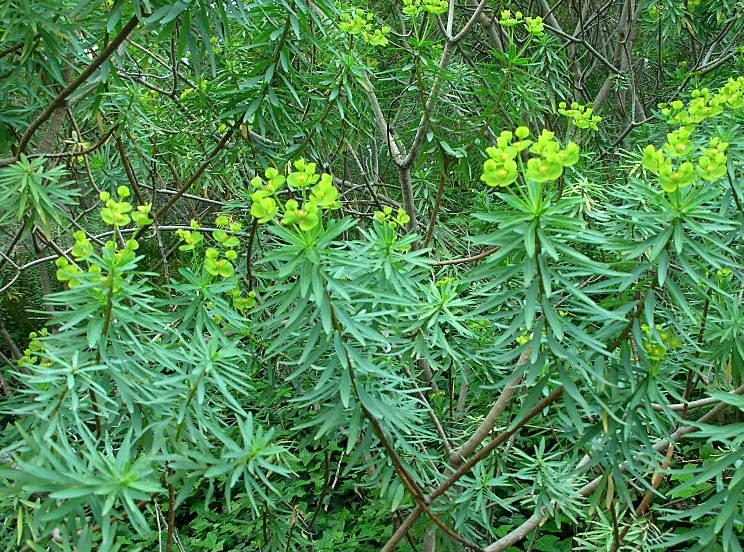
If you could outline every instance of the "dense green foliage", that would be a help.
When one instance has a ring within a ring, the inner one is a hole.
[[[518,551],[669,550],[741,551],[744,532],[744,208],[744,77],[741,70],[742,3],[731,0],[521,0],[351,0],[4,0],[0,5],[0,391],[0,544],[6,550]]]

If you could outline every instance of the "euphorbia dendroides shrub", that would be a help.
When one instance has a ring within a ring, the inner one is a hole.
[[[0,540],[7,550],[266,550],[393,551],[740,550],[744,525],[744,381],[742,126],[744,97],[739,44],[744,25],[732,0],[646,3],[632,0],[554,2],[261,0],[224,2],[157,0],[61,0],[28,3],[12,0],[0,12],[0,192],[1,375]]]

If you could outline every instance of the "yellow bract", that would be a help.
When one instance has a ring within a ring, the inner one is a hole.
[[[391,228],[396,229],[405,227],[405,225],[409,223],[411,219],[406,210],[402,208],[398,208],[396,216],[393,218],[393,208],[389,206],[385,206],[382,211],[376,211],[374,214],[374,219],[381,223],[388,224]]]
[[[659,104],[662,114],[666,117],[669,124],[680,125],[677,129],[667,134],[667,141],[658,149],[653,145],[646,146],[642,160],[642,166],[650,172],[658,176],[660,186],[667,192],[671,193],[691,185],[697,177],[709,182],[713,182],[723,179],[727,174],[727,157],[725,153],[728,144],[715,137],[711,139],[709,148],[702,147],[696,148],[693,138],[700,122],[723,115],[727,109],[734,111],[744,108],[744,76],[736,79],[731,78],[716,94],[706,88],[696,89],[691,94],[691,99],[687,105],[680,100]],[[698,154],[697,160],[694,155],[697,150]]]
[[[352,8],[342,14],[339,26],[340,30],[350,35],[360,35],[365,42],[373,46],[385,46],[388,42],[387,36],[391,29],[389,26],[383,26],[375,29],[372,25],[374,18],[373,14],[357,8]]]
[[[252,178],[251,184],[256,190],[251,194],[251,213],[261,224],[272,221],[289,226],[295,226],[304,232],[311,231],[321,223],[323,210],[332,210],[340,207],[340,193],[333,183],[333,178],[330,174],[317,172],[317,165],[300,158],[286,167],[286,177],[273,167],[265,169],[266,182],[259,176]],[[294,191],[294,198],[284,202],[283,212],[277,195],[286,185]]]
[[[569,108],[565,102],[560,102],[559,105],[558,113],[571,119],[576,127],[582,129],[598,130],[598,125],[602,120],[602,116],[594,115],[592,107],[582,105],[574,101]]]
[[[483,163],[483,174],[479,178],[491,187],[507,187],[518,179],[521,170],[525,180],[537,183],[554,181],[562,176],[564,168],[576,164],[580,157],[580,147],[572,141],[564,148],[556,141],[554,133],[544,129],[536,141],[528,139],[530,132],[527,127],[521,126],[513,131],[502,131],[497,140],[497,146],[487,147],[486,152],[490,158]],[[534,155],[523,163],[520,153],[527,149]],[[515,136],[518,140],[514,141]]]

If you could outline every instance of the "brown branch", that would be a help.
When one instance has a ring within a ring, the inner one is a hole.
[[[695,425],[682,426],[672,434],[669,438],[654,445],[653,449],[658,452],[668,450],[669,446],[689,434],[699,430],[699,424],[709,422],[713,420],[730,405],[722,403],[715,408],[699,418]],[[536,513],[524,523],[495,543],[485,548],[486,552],[499,552],[509,547],[498,547],[497,544],[508,539],[508,546],[515,544],[527,536],[530,532],[538,527],[542,521],[548,517],[546,513],[540,515]],[[589,497],[599,486],[604,476],[600,475],[582,487],[578,493],[585,497]],[[589,463],[590,458],[587,454],[577,465],[577,471]],[[744,384],[732,392],[736,394],[744,394]],[[627,463],[622,463],[619,467],[624,473],[629,467]]]
[[[0,258],[0,269],[2,269],[8,259],[9,260],[16,246],[19,242],[23,234],[32,218],[33,216],[27,215],[23,223],[11,241],[9,245],[4,254],[0,255],[3,258]]]
[[[247,269],[248,289],[249,291],[253,289],[254,280],[253,275],[253,249],[256,238],[258,225],[258,219],[254,219],[251,228],[249,241],[248,243],[246,256],[247,258]]]
[[[94,145],[89,148],[78,151],[74,151],[54,153],[43,153],[31,154],[27,156],[30,159],[41,157],[48,159],[63,158],[82,156],[95,152],[107,143],[112,134],[117,130],[119,125],[117,123],[108,130]],[[78,131],[78,135],[82,140],[82,138]]]
[[[17,161],[19,155],[24,152],[34,134],[38,129],[58,108],[62,107],[66,99],[90,77],[117,49],[137,26],[139,22],[135,14],[124,27],[100,53],[81,74],[58,94],[41,114],[37,116],[23,134],[18,145],[16,156],[0,161],[0,167],[5,166]]]
[[[175,520],[176,502],[175,487],[172,482],[168,484],[169,503],[168,520],[166,547],[166,552],[171,552],[175,533]],[[170,467],[169,466],[168,470],[172,476],[173,472]]]
[[[0,51],[0,59],[23,48],[24,44],[24,42],[20,42],[16,44],[7,48],[7,49]]]
[[[447,169],[449,164],[448,162],[449,158],[445,156],[445,162],[439,182],[434,206],[432,211],[430,223],[428,229],[421,247],[426,249],[433,235],[434,228],[436,224],[445,186]]]
[[[429,500],[423,495],[423,491],[415,480],[406,469],[392,444],[387,437],[379,421],[365,405],[359,400],[363,414],[371,424],[376,435],[381,442],[393,464],[394,468],[402,482],[422,510],[438,526],[448,535],[468,548],[479,552],[483,552],[482,548],[473,543],[450,528],[428,507]],[[346,351],[346,361],[352,385],[358,399],[359,395],[355,373],[350,356]],[[335,311],[332,306],[333,323],[336,330],[342,334],[342,329],[336,316]]]
[[[528,536],[530,532],[537,528],[545,518],[545,509],[540,509],[524,522],[500,539],[485,548],[483,552],[500,552],[519,542]]]
[[[707,397],[699,400],[688,402],[677,403],[666,405],[655,403],[651,406],[657,411],[663,411],[667,410],[678,411],[692,410],[716,404],[721,401],[713,397]]]
[[[153,220],[162,220],[162,218],[167,212],[178,200],[203,174],[211,163],[226,146],[229,139],[240,125],[243,120],[239,117],[227,131],[216,145],[212,149],[203,163],[169,200],[153,215]],[[150,225],[144,225],[138,229],[133,238],[138,239]]]
[[[2,320],[2,317],[0,317],[0,332],[5,340],[11,353],[16,360],[19,360],[23,357],[18,347],[7,330]]]
[[[478,446],[483,442],[496,425],[509,404],[522,378],[522,367],[529,362],[529,351],[525,350],[520,356],[516,364],[515,373],[508,381],[494,404],[487,415],[470,438],[466,442],[451,453],[449,459],[450,464],[454,467],[456,467],[463,463],[464,459],[475,451]]]
[[[446,260],[440,261],[431,261],[427,263],[431,266],[442,266],[451,265],[464,264],[477,261],[487,257],[499,251],[500,247],[496,247],[490,248],[478,254],[472,256]]]
[[[531,420],[537,416],[548,406],[556,402],[563,395],[564,387],[558,387],[532,407],[519,421],[500,433],[460,467],[446,480],[435,489],[426,499],[427,505],[450,489],[462,477],[470,472],[477,464],[491,453],[496,447],[505,442]],[[382,548],[380,552],[392,552],[406,535],[408,531],[425,510],[420,503],[407,517],[401,525]]]
[[[452,449],[449,440],[440,421],[423,392],[419,389],[417,384],[416,389],[417,395],[422,402],[424,404],[431,419],[434,424],[438,434],[444,445],[446,453],[451,455]],[[415,377],[407,366],[404,365],[404,369],[408,377],[412,379],[415,383]]]
[[[96,193],[100,194],[101,191],[96,182],[93,175],[88,157],[89,150],[81,152],[87,177]],[[79,139],[82,139],[82,132],[71,109],[67,108],[67,112],[68,116]],[[81,185],[81,201],[83,206],[87,206],[86,192],[82,187],[82,182]],[[106,142],[109,138],[107,137],[99,141],[92,149],[95,149]],[[116,125],[110,129],[109,136],[116,129],[118,125]]]
[[[504,52],[504,47],[500,32],[500,27],[494,23],[495,15],[489,17],[482,11],[478,16],[478,23],[483,27],[484,27],[494,47],[497,51]],[[469,0],[470,5],[476,9],[479,5],[478,0]]]
[[[11,397],[13,394],[13,392],[8,385],[1,371],[0,373],[0,390],[5,397]],[[12,368],[16,368],[12,361],[6,357],[1,351],[0,353],[0,360]]]

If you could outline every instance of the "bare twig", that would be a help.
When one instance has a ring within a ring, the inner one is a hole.
[[[24,152],[34,134],[38,129],[58,108],[62,107],[66,99],[90,77],[116,50],[137,26],[139,22],[135,14],[124,27],[94,59],[83,72],[58,94],[47,107],[31,123],[22,136],[18,145],[16,156],[9,158],[0,161],[0,167],[8,165],[18,160],[18,155]]]

